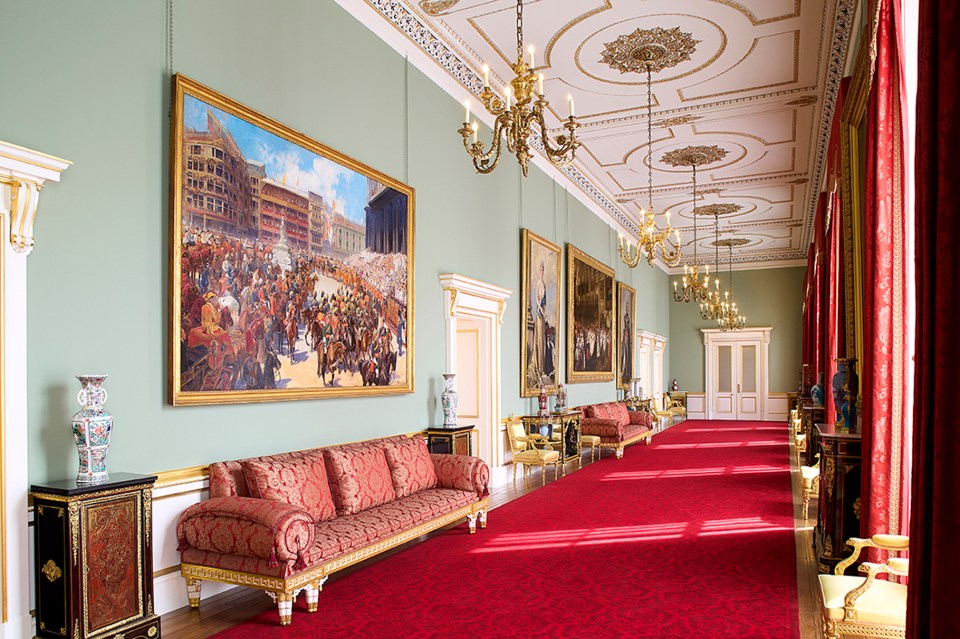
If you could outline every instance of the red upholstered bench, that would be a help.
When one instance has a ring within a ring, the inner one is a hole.
[[[652,415],[644,411],[629,411],[623,402],[608,402],[577,407],[582,412],[581,434],[599,436],[601,440],[600,448],[611,448],[615,450],[617,460],[622,458],[624,447],[644,439],[649,444],[653,434],[652,424],[653,420]]]
[[[423,437],[400,436],[366,442],[213,464],[210,468],[210,499],[189,507],[180,517],[177,532],[190,607],[199,607],[201,581],[206,580],[249,586],[267,591],[277,601],[281,626],[291,622],[293,600],[303,590],[309,612],[317,611],[320,588],[330,574],[465,517],[473,534],[477,521],[485,528],[488,497],[489,468],[476,457],[428,454]]]

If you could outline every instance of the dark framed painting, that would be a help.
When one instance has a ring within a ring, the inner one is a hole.
[[[407,393],[414,391],[414,189],[178,73],[173,80],[171,136],[170,335],[170,401],[176,405],[234,403]]]
[[[521,238],[522,307],[521,356],[521,397],[537,396],[542,385],[548,394],[555,394],[559,381],[559,356],[558,343],[560,312],[561,278],[561,248],[526,229],[522,229]]]
[[[617,281],[617,288],[617,379],[617,388],[629,391],[631,379],[635,377],[634,373],[636,294],[635,289],[623,282]]]
[[[567,383],[604,382],[613,381],[615,377],[614,366],[616,359],[616,324],[615,275],[613,269],[595,259],[568,243],[567,248]]]

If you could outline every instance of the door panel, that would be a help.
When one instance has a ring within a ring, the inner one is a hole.
[[[709,344],[710,353],[707,386],[712,399],[708,404],[708,419],[733,419],[758,420],[763,418],[763,406],[764,400],[762,396],[764,385],[762,376],[765,366],[761,359],[763,351],[761,340],[753,338],[747,339],[743,335],[739,340],[737,335],[724,335]]]
[[[716,346],[716,373],[713,377],[715,385],[714,392],[714,404],[712,412],[712,419],[736,419],[736,410],[734,390],[734,379],[735,379],[733,346],[729,344],[721,344]]]
[[[754,342],[739,342],[738,346],[739,360],[738,377],[739,401],[737,418],[749,420],[761,419],[760,402],[758,390],[761,386],[759,378],[758,353],[758,344]]]

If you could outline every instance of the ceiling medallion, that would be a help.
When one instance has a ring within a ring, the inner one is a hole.
[[[693,38],[691,33],[681,32],[679,28],[665,29],[656,27],[652,29],[637,29],[631,34],[619,36],[616,40],[604,44],[605,48],[599,61],[622,73],[638,73],[648,70],[658,72],[690,59],[700,41]]]
[[[688,146],[683,148],[670,151],[663,155],[661,161],[675,167],[688,166],[700,166],[718,161],[722,159],[728,154],[728,150],[715,146]]]
[[[696,213],[700,215],[711,216],[716,216],[727,215],[738,212],[743,208],[741,205],[728,203],[719,203],[696,207]]]
[[[743,246],[749,244],[750,240],[743,238],[725,238],[727,239],[717,240],[712,243],[714,246],[721,247],[728,247],[730,248]]]
[[[671,118],[662,119],[653,123],[654,126],[666,128],[688,124],[702,118],[702,116],[688,115],[684,115]]]
[[[805,106],[815,104],[818,100],[817,96],[804,96],[806,97],[799,98],[786,103],[787,106]]]
[[[421,0],[419,3],[420,8],[429,15],[433,16],[437,16],[457,5],[460,0]]]

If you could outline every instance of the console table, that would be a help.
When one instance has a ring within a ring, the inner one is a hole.
[[[78,484],[74,479],[30,486],[34,507],[35,577],[37,637],[64,639],[113,638],[117,637],[155,639],[160,638],[160,619],[154,612],[151,525],[153,484],[157,477],[112,472],[109,481],[95,484]]]
[[[803,465],[812,466],[818,450],[817,440],[818,436],[815,425],[824,421],[824,407],[815,405],[814,406],[812,398],[802,398],[800,410],[802,429],[803,434],[806,435],[807,450],[805,461]]]
[[[532,434],[540,434],[549,439],[551,446],[559,452],[561,464],[565,464],[568,460],[576,459],[579,468],[581,464],[581,420],[582,414],[578,409],[559,413],[551,413],[545,416],[537,415],[521,416],[525,432]]]
[[[441,454],[473,455],[473,435],[476,429],[472,424],[463,426],[443,426],[427,428],[425,432],[427,439],[427,446],[430,453]]]
[[[819,573],[833,573],[834,566],[850,553],[846,548],[846,540],[860,534],[860,504],[862,459],[860,434],[842,434],[833,424],[817,424],[815,430],[818,436],[821,469],[818,502],[818,514],[814,540]],[[855,564],[848,570],[848,574],[857,575]]]

